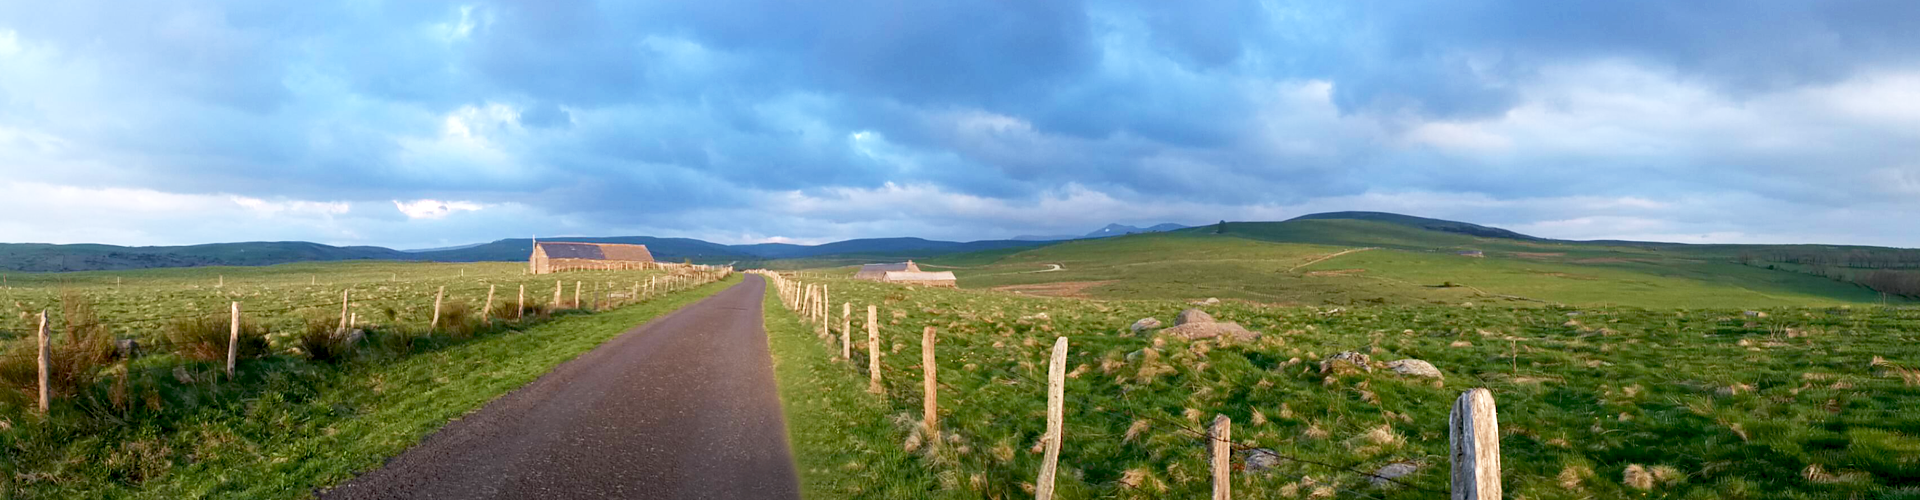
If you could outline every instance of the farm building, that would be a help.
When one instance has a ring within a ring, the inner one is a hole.
[[[902,263],[876,264],[864,264],[854,277],[858,279],[929,286],[953,287],[957,286],[955,277],[952,272],[923,272],[912,260]]]
[[[954,274],[949,271],[932,272],[914,271],[887,271],[880,281],[895,283],[939,287],[957,287],[957,280]]]
[[[874,264],[866,264],[854,275],[855,279],[883,281],[887,272],[922,272],[912,260],[902,263]]]
[[[654,266],[654,259],[645,245],[561,242],[535,242],[530,259],[530,271],[534,274],[546,274],[574,270],[645,269]]]

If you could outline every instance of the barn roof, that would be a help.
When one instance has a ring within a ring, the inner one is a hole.
[[[541,242],[537,244],[550,259],[573,259],[627,261],[651,261],[654,259],[645,245],[562,242]]]
[[[880,273],[889,272],[918,271],[917,266],[914,266],[909,262],[898,263],[864,264],[859,272],[862,273]]]

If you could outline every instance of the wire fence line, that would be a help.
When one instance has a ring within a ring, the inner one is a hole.
[[[1264,444],[1252,439],[1224,439],[1205,429],[1171,416],[1134,410],[1141,403],[1132,398],[1129,390],[1123,388],[1118,395],[1104,395],[1107,399],[1096,399],[1100,396],[1069,391],[1063,392],[1062,399],[1073,404],[1073,412],[1123,420],[1130,424],[1128,435],[1132,435],[1131,425],[1144,425],[1142,432],[1166,432],[1189,436],[1203,443],[1217,443],[1251,458],[1255,454],[1265,455],[1277,460],[1305,465],[1336,474],[1347,474],[1368,479],[1378,484],[1390,484],[1413,491],[1442,495],[1454,494],[1456,498],[1499,498],[1497,464],[1493,472],[1494,481],[1490,493],[1483,491],[1489,487],[1469,479],[1464,492],[1459,478],[1461,443],[1458,435],[1452,436],[1454,451],[1455,484],[1450,487],[1435,487],[1360,469],[1360,463],[1342,464],[1278,452],[1275,446]],[[774,291],[781,295],[783,304],[797,314],[810,330],[820,321],[831,321],[831,309],[818,302],[826,299],[807,286],[776,272],[756,270],[751,272],[767,276],[774,281]],[[973,397],[992,397],[987,390],[963,390],[943,380],[934,382],[950,400],[948,404],[958,406],[968,402]],[[1050,383],[1034,379],[1023,368],[1003,371],[1009,381],[1045,389]],[[914,380],[924,375],[882,363],[878,367],[883,379]],[[1321,481],[1312,484],[1363,498],[1379,498],[1369,493],[1340,487],[1338,481]],[[864,374],[870,371],[858,363],[850,363],[855,374]],[[883,383],[883,398],[899,385]],[[830,357],[839,358],[837,346],[829,345]],[[1451,420],[1459,421],[1461,406],[1456,406]],[[811,318],[823,310],[829,311],[826,318]],[[841,335],[851,336],[855,333],[850,325]],[[826,337],[831,345],[835,338],[830,329]],[[1475,391],[1469,391],[1461,397],[1464,403]],[[1117,403],[1122,411],[1107,409]],[[1498,455],[1496,439],[1492,453]],[[851,342],[864,349],[864,342]]]

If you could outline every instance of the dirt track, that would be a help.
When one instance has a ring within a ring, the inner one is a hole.
[[[448,426],[383,466],[321,495],[326,499],[632,498],[659,499],[799,499],[761,316],[764,280],[748,274],[746,281],[700,302],[632,330]]]

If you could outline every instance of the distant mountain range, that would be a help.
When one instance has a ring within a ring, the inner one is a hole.
[[[1077,236],[1067,235],[1044,236],[1030,235],[1020,235],[1011,239],[1015,241],[1058,241],[1116,236],[1130,234],[1171,231],[1188,228],[1189,226],[1172,223],[1164,223],[1144,228],[1114,223],[1086,234]]]
[[[448,262],[515,261],[526,259],[532,248],[532,239],[516,238],[476,244],[404,251],[372,246],[339,247],[307,242],[248,242],[177,246],[132,247],[96,244],[61,245],[25,243],[0,243],[0,271],[50,272],[234,265],[246,266],[308,261],[368,260],[403,260]],[[956,242],[917,238],[880,238],[848,240],[817,245],[802,245],[778,243],[727,245],[687,238],[627,236],[619,237],[563,237],[552,241],[646,244],[657,260],[705,263],[747,263],[770,260],[826,257],[892,259],[909,259],[988,250],[1034,247],[1077,237]],[[1144,228],[1114,224],[1088,234],[1086,238],[1175,229],[1183,226],[1165,224]]]

